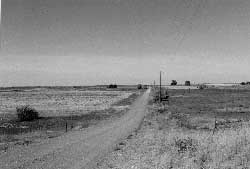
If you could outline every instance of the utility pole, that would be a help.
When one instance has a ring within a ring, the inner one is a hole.
[[[161,92],[161,70],[160,72],[160,93],[159,95],[160,99],[160,103],[161,101],[161,97],[162,99]]]

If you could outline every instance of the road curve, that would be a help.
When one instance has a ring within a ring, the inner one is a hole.
[[[132,104],[130,110],[126,114],[120,118],[110,123],[97,126],[93,126],[87,129],[76,131],[70,132],[62,136],[55,138],[46,140],[41,143],[35,143],[28,146],[20,146],[9,150],[5,153],[0,154],[0,168],[3,169],[91,169],[95,167],[96,161],[114,148],[114,147],[119,141],[127,136],[137,128],[142,120],[146,113],[146,104],[147,106],[150,90],[149,88],[145,93],[141,96]]]

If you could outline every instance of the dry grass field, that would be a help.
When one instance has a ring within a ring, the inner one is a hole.
[[[140,93],[135,87],[124,87],[116,89],[96,88],[84,87],[74,88],[70,87],[56,88],[49,88],[30,88],[10,90],[5,89],[0,91],[0,151],[9,147],[9,145],[23,144],[35,142],[40,140],[58,136],[70,130],[75,130],[87,127],[98,123],[101,121],[119,117],[124,114]],[[31,121],[18,121],[16,114],[16,107],[22,105],[29,105],[34,108],[39,112],[39,119]]]
[[[118,144],[116,150],[99,163],[99,168],[116,168],[123,169],[127,168],[140,169],[145,168],[170,169],[247,169],[250,165],[250,122],[249,124],[250,112],[249,108],[250,102],[250,89],[228,88],[219,89],[213,88],[212,89],[200,90],[169,90],[170,96],[170,101],[169,105],[155,103],[151,103],[149,107],[149,113],[142,123],[141,128],[130,136],[125,140]]]
[[[89,88],[82,89],[78,89],[70,88],[66,89],[48,88],[33,88],[29,89],[16,91],[2,90],[0,93],[0,116],[3,116],[7,114],[15,114],[17,106],[24,105],[29,105],[39,111],[41,116],[45,117],[54,116],[63,116],[72,115],[85,114],[95,110],[103,110],[108,108],[114,103],[127,97],[133,93],[133,90],[129,90],[125,91],[121,90],[87,89]]]

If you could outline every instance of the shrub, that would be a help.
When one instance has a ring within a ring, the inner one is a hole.
[[[39,113],[33,108],[28,105],[24,105],[26,106],[22,106],[16,107],[17,116],[19,121],[31,121],[39,118]]]
[[[179,154],[180,152],[182,153],[186,151],[196,152],[197,150],[196,144],[197,141],[189,137],[186,139],[175,139],[175,145],[178,149]]]
[[[137,87],[137,89],[142,89],[142,84],[138,84]]]

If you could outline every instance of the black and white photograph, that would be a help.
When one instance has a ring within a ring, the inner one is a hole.
[[[0,169],[250,169],[250,0],[0,0]]]

